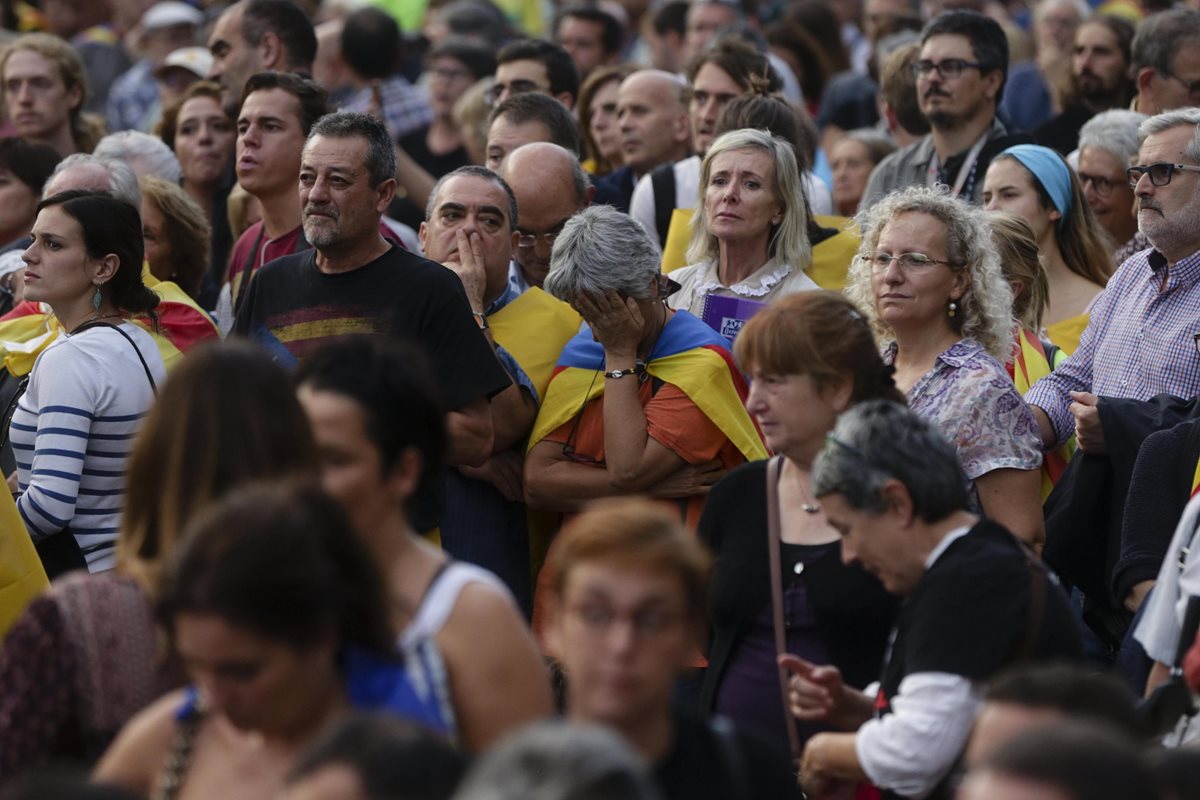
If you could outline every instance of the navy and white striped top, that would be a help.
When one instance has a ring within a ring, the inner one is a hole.
[[[20,493],[16,505],[32,538],[38,540],[70,526],[93,574],[115,566],[115,545],[124,490],[124,468],[139,424],[154,402],[154,394],[138,356],[125,338],[108,326],[97,326],[56,340],[36,359],[26,393],[19,400],[11,422],[10,437],[16,461]],[[155,341],[139,327],[124,322],[120,328],[132,338],[159,386],[165,378],[165,370]]]

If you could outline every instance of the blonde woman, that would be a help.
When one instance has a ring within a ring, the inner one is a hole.
[[[804,272],[812,260],[812,249],[806,232],[807,212],[794,150],[786,141],[763,130],[741,129],[722,134],[710,147],[701,165],[698,204],[692,220],[692,234],[687,256],[691,265],[675,271],[670,275],[682,288],[667,300],[672,308],[702,316],[706,296],[712,294],[737,297],[767,303],[786,294],[819,288]]]
[[[154,277],[160,281],[173,281],[193,298],[198,295],[203,277],[209,263],[212,231],[204,212],[182,187],[158,178],[148,177],[140,181],[142,196],[141,212],[146,261]]]
[[[1042,457],[1036,423],[1004,369],[1013,347],[1012,289],[1004,278],[996,252],[990,241],[986,214],[935,188],[912,187],[887,195],[859,218],[865,237],[850,271],[847,295],[869,313],[877,337],[885,346],[885,361],[895,367],[896,382],[915,412],[935,423],[956,448],[969,485],[970,508],[993,519],[1033,545],[1042,542],[1044,532],[1039,494]]]

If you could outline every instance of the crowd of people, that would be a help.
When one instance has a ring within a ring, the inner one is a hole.
[[[549,5],[531,0],[11,0],[0,5],[0,458],[9,490],[0,499],[0,798],[218,798],[493,800],[912,797],[1166,800],[1200,796],[1200,403],[1200,4],[1162,0],[569,0]]]

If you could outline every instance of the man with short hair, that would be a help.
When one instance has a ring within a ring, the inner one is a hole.
[[[433,122],[433,112],[426,90],[414,86],[397,71],[403,48],[401,31],[394,18],[380,8],[368,6],[352,11],[344,20],[341,38],[341,56],[361,87],[342,107],[346,110],[372,113],[382,118],[395,140]]]
[[[291,0],[240,0],[224,10],[215,24],[208,43],[213,59],[209,79],[220,84],[224,103],[236,113],[236,105],[243,96],[243,88],[250,75],[269,70],[310,75],[317,48],[315,31],[306,14]]]
[[[523,145],[533,142],[549,142],[557,144],[578,156],[580,143],[577,120],[562,103],[545,94],[528,92],[510,97],[499,104],[491,113],[486,149],[487,167],[496,172],[501,171],[508,154]]]
[[[922,33],[921,56],[914,66],[921,111],[929,120],[932,132],[916,143],[887,156],[872,173],[859,207],[864,210],[895,189],[914,184],[944,184],[955,195],[977,204],[982,194],[985,173],[992,157],[1016,141],[995,113],[1005,85],[1009,44],[1002,28],[992,19],[972,11],[949,11],[930,21]]]
[[[459,279],[443,267],[409,253],[385,240],[380,233],[381,218],[395,194],[395,150],[388,131],[376,118],[353,112],[341,112],[325,116],[311,129],[303,150],[299,174],[299,194],[305,236],[315,249],[277,259],[261,269],[250,282],[237,314],[234,331],[269,348],[282,363],[295,363],[326,341],[349,334],[364,333],[411,338],[426,347],[439,374],[443,398],[450,412],[447,423],[450,441],[449,464],[482,465],[492,453],[493,429],[487,401],[511,383],[476,325]]]
[[[635,72],[623,80],[618,89],[617,116],[621,137],[624,162],[622,166],[597,181],[598,202],[609,204],[621,211],[628,212],[630,199],[637,181],[656,167],[678,161],[690,155],[691,129],[687,105],[687,87],[680,77],[660,70],[645,69]]]
[[[1127,19],[1114,16],[1099,16],[1080,25],[1075,34],[1071,64],[1074,99],[1063,111],[1039,127],[1034,133],[1038,142],[1066,156],[1076,148],[1081,127],[1096,114],[1106,110],[1127,108],[1135,93],[1135,85],[1129,74],[1134,27]]]
[[[554,27],[555,41],[569,54],[577,69],[581,81],[586,79],[591,72],[598,67],[616,64],[620,61],[624,35],[621,23],[611,14],[601,8],[589,5],[574,5],[563,9],[557,16]]]
[[[672,701],[677,678],[693,663],[703,638],[710,557],[671,511],[643,498],[602,501],[580,514],[558,535],[548,568],[553,576],[547,637],[549,649],[569,676],[565,697],[569,721],[603,724],[621,734],[651,766],[664,800],[699,800],[741,798],[784,800],[801,797],[784,753],[734,731],[728,720],[706,721]]]
[[[30,142],[48,145],[64,156],[91,149],[97,139],[84,143],[77,130],[87,92],[82,64],[68,44],[48,34],[35,33],[25,35],[8,44],[0,53],[0,90],[3,96],[6,117],[20,137]],[[62,54],[69,63],[63,64],[49,53]]]
[[[1047,449],[1055,448],[1075,433],[1079,447],[1087,453],[1104,453],[1105,443],[1096,396],[1148,400],[1161,393],[1189,399],[1200,394],[1200,356],[1195,348],[1196,309],[1200,304],[1200,160],[1200,109],[1186,108],[1160,114],[1144,122],[1139,130],[1142,140],[1136,166],[1130,170],[1138,203],[1138,227],[1154,248],[1136,254],[1118,268],[1092,309],[1078,349],[1026,393]]]
[[[491,457],[480,467],[462,467],[447,475],[447,506],[440,527],[442,546],[455,557],[485,567],[504,580],[528,616],[532,608],[529,540],[522,484],[523,444],[533,426],[538,400],[561,349],[579,329],[579,317],[572,309],[537,290],[523,293],[509,283],[509,264],[518,241],[516,196],[502,178],[484,167],[472,165],[453,171],[439,181],[430,198],[426,218],[418,234],[424,254],[460,275],[472,312],[483,324],[483,334],[514,383],[489,401],[494,437]]]
[[[521,39],[507,45],[498,53],[495,81],[487,96],[494,107],[521,93],[538,93],[547,95],[558,100],[569,109],[573,109],[579,90],[580,80],[578,71],[570,56],[563,47],[553,43],[534,39]]]
[[[685,62],[684,45],[687,12],[690,5],[686,0],[668,0],[659,5],[653,10],[650,22],[650,29],[643,34],[649,49],[649,62],[652,67],[674,73],[680,72]]]
[[[1200,105],[1200,11],[1183,8],[1176,8],[1149,16],[1139,25],[1132,46],[1132,70],[1137,92],[1130,109],[1150,115],[1155,115],[1171,109]]]
[[[517,230],[519,234],[509,281],[520,293],[532,287],[541,288],[548,272],[553,241],[568,219],[591,204],[595,191],[574,154],[558,145],[539,142],[524,145],[513,152],[503,166],[502,173],[515,195],[520,211]]]
[[[246,80],[237,125],[235,168],[240,185],[260,202],[262,218],[242,233],[232,250],[228,279],[232,302],[236,308],[248,278],[268,261],[309,248],[301,227],[301,209],[296,190],[296,181],[305,140],[313,125],[329,111],[325,90],[312,81],[292,74],[280,72],[260,72]]]

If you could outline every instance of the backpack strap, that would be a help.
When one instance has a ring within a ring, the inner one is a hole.
[[[657,230],[660,247],[665,247],[672,215],[676,206],[676,184],[673,162],[658,167],[651,172],[651,184],[653,191],[655,206],[655,223]]]

